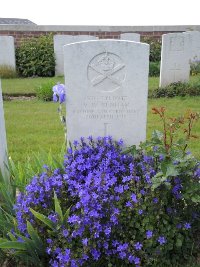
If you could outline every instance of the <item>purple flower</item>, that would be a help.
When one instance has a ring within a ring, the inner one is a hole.
[[[160,245],[162,245],[166,243],[166,238],[163,236],[158,236],[160,237],[156,240],[158,241]]]
[[[191,229],[191,224],[187,222],[184,224],[185,229],[188,229],[186,230]]]
[[[142,250],[140,249],[144,246],[139,242],[137,242],[134,246],[136,250]]]
[[[52,91],[53,89],[53,101],[56,102],[57,102],[59,98],[59,102],[62,103],[65,101],[65,85],[63,84],[58,83],[57,85],[53,86]]]
[[[88,245],[88,238],[84,238],[83,240],[82,238],[82,243],[85,247],[86,246]]]
[[[146,235],[147,239],[153,238],[152,237],[153,235],[153,231],[149,230],[146,232]]]
[[[132,193],[131,196],[131,198],[134,203],[138,203],[137,197],[135,193]]]

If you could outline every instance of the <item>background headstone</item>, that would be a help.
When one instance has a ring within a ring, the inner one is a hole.
[[[5,125],[4,116],[3,103],[2,94],[1,83],[1,79],[0,82],[0,169],[4,176],[6,172],[5,163],[7,164],[7,147],[6,134]]]
[[[190,49],[190,62],[199,61],[200,61],[200,32],[198,31],[188,31],[184,33],[189,35]]]
[[[67,113],[67,142],[77,140],[82,136],[87,137],[91,135],[95,137],[112,135],[115,140],[123,139],[126,145],[137,145],[146,139],[146,126],[147,106],[148,84],[149,54],[149,45],[130,41],[110,40],[100,40],[98,41],[89,41],[71,44],[64,46],[65,74],[65,83],[67,87],[67,99],[66,103]]]
[[[63,47],[64,45],[76,42],[91,40],[95,40],[98,39],[97,37],[88,35],[79,35],[75,36],[69,35],[54,35],[54,50],[56,63],[55,72],[56,75],[64,75],[64,58]]]
[[[189,81],[190,68],[189,61],[190,46],[189,39],[189,35],[187,35],[183,33],[170,33],[168,34],[164,34],[162,37],[161,61],[160,78],[160,87],[166,86],[170,84],[170,83],[179,82],[185,82]]]
[[[120,35],[120,39],[123,40],[127,40],[131,41],[140,42],[140,34],[134,33],[123,33],[121,34]]]
[[[16,67],[15,59],[15,55],[14,38],[11,36],[0,36],[0,66],[2,65],[6,65],[11,67],[15,69]]]

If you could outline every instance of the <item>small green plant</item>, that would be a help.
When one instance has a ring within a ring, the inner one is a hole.
[[[0,78],[4,78],[8,79],[11,78],[15,78],[17,77],[17,73],[14,67],[13,67],[9,65],[0,65]]]
[[[149,65],[149,76],[152,77],[158,77],[160,74],[160,62],[150,62]]]
[[[181,97],[188,96],[199,96],[200,94],[200,81],[196,81],[198,82],[190,83],[191,82],[186,83],[178,82],[172,83],[165,87],[160,87],[154,90],[149,96],[150,97],[154,98],[167,97],[172,98],[170,97],[181,96]]]
[[[53,43],[53,36],[51,35],[47,35],[45,36],[41,36],[37,38],[32,38],[23,42],[21,46],[16,49],[16,62],[18,71],[21,76],[26,77],[40,76],[41,77],[49,77],[54,76],[55,72],[55,61]]]
[[[196,75],[200,73],[200,60],[199,60],[195,57],[190,63],[190,73],[192,76]]]
[[[53,87],[55,83],[53,81],[49,81],[49,82],[44,83],[39,86],[35,89],[36,93],[37,98],[43,101],[51,101],[53,97],[52,94],[52,87]]]

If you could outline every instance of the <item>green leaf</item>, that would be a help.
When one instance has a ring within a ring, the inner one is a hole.
[[[183,242],[181,239],[177,239],[176,242],[176,247],[181,247]]]
[[[22,250],[26,250],[27,248],[25,243],[17,241],[6,241],[8,242],[0,243],[0,248],[3,249],[13,249]]]
[[[63,218],[64,220],[62,210],[58,199],[56,194],[54,190],[54,200],[55,208],[55,212],[59,215],[61,222],[63,222]]]
[[[35,211],[31,208],[30,209],[30,210],[37,219],[41,221],[46,225],[53,230],[55,229],[54,224],[48,217],[40,213]]]
[[[35,244],[38,248],[43,249],[44,245],[43,247],[43,243],[37,232],[33,227],[29,221],[27,221],[27,229],[28,233],[33,241],[34,241]]]

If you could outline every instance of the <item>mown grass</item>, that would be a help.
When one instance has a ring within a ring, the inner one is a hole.
[[[22,78],[6,79],[2,79],[2,88],[3,94],[15,96],[20,95],[34,95],[35,93],[35,88],[46,82],[51,82],[51,81],[55,83],[59,82],[63,83],[64,81],[64,77],[54,77],[48,78],[38,77],[36,78]]]
[[[8,144],[9,154],[13,159],[15,161],[24,161],[34,153],[40,151],[41,149],[47,151],[51,150],[54,155],[58,154],[64,142],[64,131],[59,119],[57,112],[57,103],[48,102],[44,103],[36,100],[26,101],[15,101],[5,101],[4,104]],[[152,107],[157,106],[155,107],[163,106],[167,108],[168,114],[170,117],[182,115],[186,110],[190,109],[196,111],[200,111],[200,97],[191,97],[183,98],[178,97],[170,99],[149,99],[148,106],[147,138],[150,138],[152,131],[156,129],[161,129],[162,124],[159,118],[151,112]],[[200,139],[193,139],[189,147],[196,157],[200,158]],[[194,133],[200,136],[200,121],[194,126]],[[134,131],[134,124],[133,129]]]
[[[44,83],[52,81],[56,84],[58,82],[64,83],[64,77],[58,76],[59,77],[44,78],[40,77],[32,78],[26,78],[6,79],[2,79],[2,88],[3,94],[14,95],[30,95],[35,94],[35,88],[39,86]],[[159,86],[159,78],[157,77],[150,77],[149,80],[149,92],[151,92]],[[197,76],[191,76],[190,79],[191,82],[196,82],[194,81],[200,80],[200,75],[195,75]]]

